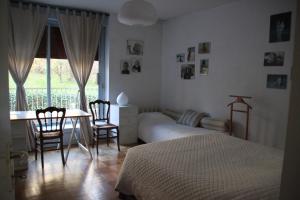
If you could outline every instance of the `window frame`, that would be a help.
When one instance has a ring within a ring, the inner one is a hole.
[[[105,82],[106,78],[105,65],[104,58],[105,60],[105,50],[106,32],[105,27],[102,28],[104,29],[101,33],[98,45],[98,50],[99,48],[98,55],[98,65],[97,84],[98,88],[97,93],[97,97],[103,99],[101,98],[105,99],[106,98],[105,91]],[[57,19],[51,18],[49,18],[47,24],[47,33],[46,54],[46,61],[47,65],[46,66],[47,92],[47,104],[48,106],[52,106],[51,93],[52,88],[51,87],[51,35],[51,28],[54,27],[59,27],[59,25]]]
[[[101,24],[101,28],[102,28],[98,46],[98,52],[97,57],[99,58],[94,60],[98,60],[97,66],[97,70],[96,78],[97,90],[97,94],[94,96],[100,99],[106,100],[108,95],[108,81],[107,83],[108,78],[106,58],[108,52],[106,48],[107,44],[107,40],[106,36],[107,32],[108,16],[103,16]],[[35,58],[41,58],[45,59],[45,73],[41,76],[45,78],[46,85],[42,87],[46,87],[46,93],[47,97],[44,99],[46,100],[44,106],[51,106],[53,102],[52,96],[53,92],[52,88],[53,82],[51,75],[51,71],[52,67],[51,66],[53,61],[51,61],[51,48],[53,41],[51,41],[52,37],[51,33],[52,29],[51,28],[55,27],[59,28],[58,20],[53,16],[48,18],[48,21],[44,30],[46,35],[44,41],[44,49],[43,57],[36,55]],[[14,99],[10,98],[10,109],[11,111],[15,110],[15,104]],[[15,89],[12,85],[11,89]],[[52,51],[53,53],[53,48]]]

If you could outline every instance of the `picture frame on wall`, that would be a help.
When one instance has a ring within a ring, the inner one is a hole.
[[[194,62],[195,60],[195,47],[189,47],[187,50],[187,62]]]
[[[291,19],[292,13],[290,12],[285,12],[287,13],[283,13],[272,15],[270,18],[270,26],[269,41],[270,43],[277,42],[283,42],[290,41],[291,27]]]
[[[209,60],[207,59],[200,59],[200,75],[208,75],[209,69]]]
[[[189,80],[191,79],[195,79],[195,64],[184,64],[182,65],[181,66],[181,79]]]
[[[278,51],[274,52],[265,52],[264,57],[264,66],[270,67],[271,66],[284,66],[284,64],[285,52],[281,51]]]
[[[131,71],[134,73],[140,73],[142,69],[142,59],[140,58],[132,58],[131,61]]]
[[[130,62],[127,60],[121,60],[120,69],[121,74],[125,75],[129,75],[130,73]]]
[[[185,62],[185,54],[183,53],[179,53],[181,54],[177,54],[176,57],[176,62],[182,63]]]
[[[201,42],[203,43],[199,43],[198,46],[198,53],[201,54],[206,54],[210,53],[211,45],[211,43],[209,42]]]
[[[138,56],[142,56],[144,52],[143,53],[144,49],[144,42],[140,40],[127,40],[127,54],[130,55]]]
[[[288,79],[286,78],[289,77],[285,74],[268,74],[267,77],[267,88],[276,89],[286,89],[287,87],[287,83]]]

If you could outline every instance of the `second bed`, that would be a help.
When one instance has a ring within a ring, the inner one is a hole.
[[[139,115],[138,123],[138,138],[144,142],[149,143],[170,140],[195,135],[199,135],[214,134],[221,133],[221,131],[211,130],[205,128],[197,127],[192,127],[175,123],[177,121],[164,114],[159,112],[150,112],[148,113],[143,113]]]

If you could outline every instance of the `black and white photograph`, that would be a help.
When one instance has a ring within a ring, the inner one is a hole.
[[[140,40],[127,40],[127,51],[128,55],[142,56],[143,54],[144,42]]]
[[[209,60],[207,59],[201,59],[200,62],[200,75],[208,75],[209,67]]]
[[[279,52],[266,52],[264,55],[264,66],[282,66],[284,65],[284,61],[285,53],[281,51],[277,51]]]
[[[204,43],[199,43],[198,48],[198,53],[201,54],[205,54],[210,53],[211,43],[209,42],[202,42]]]
[[[179,54],[177,54],[176,57],[176,62],[182,63],[185,62],[185,54],[183,53]]]
[[[120,71],[121,69],[121,74],[129,75],[130,73],[130,64],[128,60],[121,60]]]
[[[280,89],[286,89],[287,87],[287,75],[277,74],[268,74],[267,77],[267,88]]]
[[[195,60],[195,47],[189,47],[187,50],[187,62],[194,62]]]
[[[291,12],[286,12],[288,13],[284,13],[273,15],[270,18],[270,36],[269,41],[270,43],[277,42],[283,42],[288,41],[290,40],[291,24]]]
[[[141,71],[142,64],[142,60],[137,58],[133,58],[131,61],[131,71],[134,73],[140,73]]]
[[[181,78],[184,79],[188,80],[191,79],[195,79],[195,65],[193,64],[185,64],[181,66]]]

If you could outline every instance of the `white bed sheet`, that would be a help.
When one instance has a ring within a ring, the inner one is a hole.
[[[217,134],[197,135],[173,140],[142,145],[137,146],[129,149],[120,171],[116,186],[116,190],[126,195],[133,195],[140,200],[275,200],[279,197],[283,152],[278,150],[226,135],[222,134]]]
[[[175,139],[195,135],[202,135],[220,133],[220,131],[210,130],[198,127],[191,127],[183,125],[177,124],[176,121],[165,115],[159,112],[152,112],[148,113],[140,113],[138,121],[138,137],[145,142],[148,143],[163,141]]]

